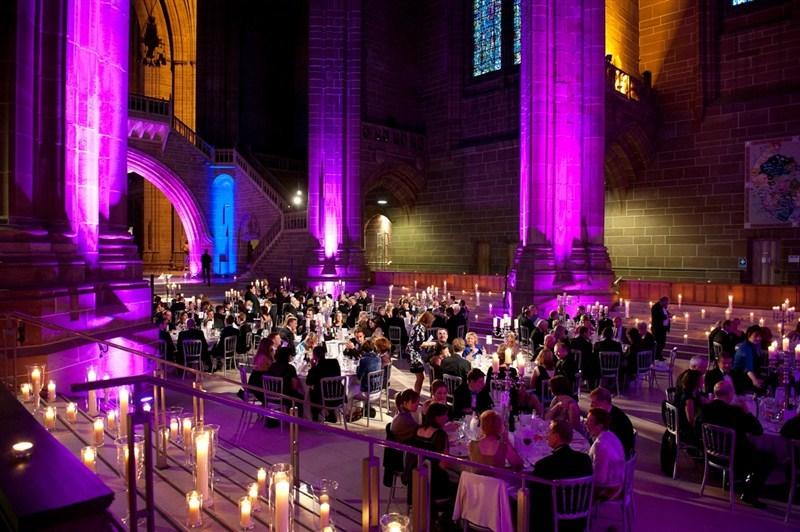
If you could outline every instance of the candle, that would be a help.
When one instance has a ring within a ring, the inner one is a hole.
[[[754,323],[754,312],[751,311],[749,314],[751,324],[753,321]]]
[[[250,500],[251,504],[251,508],[253,512],[260,511],[259,492],[259,486],[257,482],[249,484],[248,489],[248,496]]]
[[[41,387],[41,371],[39,367],[34,367],[31,373],[31,378],[32,388],[34,396],[39,394]]]
[[[514,322],[514,330],[517,330],[518,328],[518,320],[519,319],[515,318],[513,324]]]
[[[117,422],[117,415],[115,410],[109,410],[107,413],[107,417],[106,422],[108,429],[113,432],[116,428]],[[120,436],[122,431],[122,427],[120,425]]]
[[[81,459],[82,463],[94,473],[96,473],[96,452],[95,447],[91,446],[86,446],[81,449]]]
[[[491,302],[488,307],[489,313],[490,314],[491,314],[493,309],[493,305]],[[491,296],[491,293],[490,294]]]
[[[796,360],[800,360],[800,344],[797,344],[795,347],[795,358]]]
[[[504,357],[504,362],[506,365],[510,365],[512,361],[512,357],[513,353],[511,348],[506,348],[504,352],[505,358]]]
[[[239,520],[239,524],[242,529],[249,529],[253,527],[251,512],[252,508],[252,501],[248,496],[244,496],[239,499],[239,511],[240,515]]]
[[[261,497],[266,497],[266,486],[267,472],[265,468],[262,467],[258,469],[257,474],[258,492]]]
[[[77,406],[74,402],[69,402],[66,407],[66,414],[68,422],[73,423],[77,423]]]
[[[629,300],[625,300],[625,319],[630,318],[630,302]]]
[[[495,316],[493,319],[492,324],[493,322],[493,329],[497,329],[498,328],[499,318]]]
[[[330,519],[330,507],[329,503],[320,503],[319,510],[319,528],[323,529],[329,525]]]
[[[191,417],[184,417],[183,420],[183,426],[182,424],[183,433],[182,438],[184,447],[188,448],[191,442],[191,434],[193,421]]]
[[[93,417],[97,415],[97,405],[96,390],[88,390],[88,406],[87,411],[89,415]],[[94,368],[90,368],[87,374],[87,381],[92,382],[96,381],[97,375]]]
[[[705,319],[706,311],[704,308],[702,309],[701,310],[701,319]]]
[[[30,401],[31,397],[31,387],[29,383],[23,383],[21,386],[21,390],[23,402],[27,402]]]
[[[678,296],[678,308],[681,308],[682,304],[682,300],[683,298],[682,294],[679,293]]]
[[[94,442],[95,446],[103,446],[104,442],[104,423],[103,418],[98,417],[93,421],[93,426]]]
[[[202,496],[205,501],[209,501],[209,464],[208,460],[209,456],[209,431],[202,430],[197,432],[195,437],[196,475],[196,483],[195,488]]]
[[[44,420],[44,424],[45,428],[49,431],[55,430],[56,420],[56,408],[52,406],[48,406],[45,411]]]
[[[447,281],[445,280],[443,284],[443,293],[446,293],[447,291]]]
[[[170,439],[173,441],[177,441],[179,434],[179,423],[177,418],[171,418],[170,423],[169,429],[170,433]]]
[[[492,345],[493,339],[492,335],[487,335],[486,338],[486,344],[488,345]]]
[[[788,337],[784,337],[782,340],[782,350],[784,351],[788,351],[789,349],[789,347],[790,341]]]
[[[187,493],[186,497],[187,503],[187,523],[190,528],[200,527],[202,524],[202,515],[201,511],[202,505],[202,496],[196,491],[194,490]]]
[[[128,419],[129,401],[129,390],[125,387],[120,387],[118,394],[120,411],[119,420],[119,434],[121,438],[127,436]]]
[[[728,308],[732,310],[733,300],[733,296],[734,295],[730,294],[728,296]]]
[[[56,400],[56,385],[54,381],[50,380],[47,387],[47,398],[48,402],[55,402]]]
[[[777,357],[777,341],[774,341],[768,348],[768,358],[771,360],[775,360]]]
[[[499,371],[499,358],[497,354],[496,353],[492,355],[492,368],[494,373],[497,374]]]
[[[274,522],[276,532],[288,532],[290,523],[289,514],[289,494],[290,488],[288,480],[284,479],[276,481],[275,488],[276,497]]]
[[[683,336],[683,342],[684,344],[688,344],[688,336],[689,335],[685,334]]]
[[[684,314],[685,324],[685,330],[687,330],[688,332],[689,324],[689,312],[685,312]]]

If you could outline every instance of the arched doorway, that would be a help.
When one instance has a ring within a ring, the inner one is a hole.
[[[127,171],[141,176],[161,192],[171,204],[182,224],[188,246],[189,264],[189,270],[192,276],[199,274],[201,267],[201,255],[205,249],[212,250],[212,239],[206,223],[206,217],[192,193],[186,186],[182,179],[169,168],[160,162],[144,153],[129,147],[127,158]]]
[[[369,219],[366,224],[364,237],[367,265],[372,270],[385,270],[392,264],[392,223],[390,219],[382,214],[378,214]]]

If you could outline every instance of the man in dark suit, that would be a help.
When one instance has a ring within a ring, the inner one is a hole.
[[[706,393],[713,393],[714,388],[718,382],[725,380],[729,380],[733,386],[736,395],[741,395],[750,389],[750,385],[749,380],[744,373],[733,369],[733,354],[723,351],[716,365],[718,366],[706,372],[704,379],[705,389]]]
[[[317,405],[322,404],[322,393],[320,381],[324,378],[341,376],[341,369],[337,358],[326,358],[326,349],[324,345],[318,345],[313,348],[312,366],[309,370],[306,380],[306,384],[309,390],[309,394],[312,405]],[[321,411],[320,407],[312,406],[311,411],[312,419],[317,420]],[[336,414],[330,411],[325,420],[331,422],[336,422]],[[331,403],[327,406],[338,406]]]
[[[455,305],[452,307],[448,307],[446,313],[448,317],[446,325],[446,328],[448,332],[448,338],[450,342],[459,337],[463,338],[466,333],[466,319],[460,311],[460,305]],[[461,332],[461,336],[459,336],[459,327],[463,327]]]
[[[587,454],[575,451],[569,445],[572,440],[573,430],[567,421],[559,420],[553,420],[550,425],[550,430],[548,436],[548,444],[552,450],[551,454],[537,461],[533,469],[533,475],[548,480],[588,477],[592,477],[593,471],[591,458]],[[541,484],[534,484],[531,491],[531,522],[536,530],[548,531],[553,529],[551,487]],[[559,530],[585,530],[585,520],[560,522]]]
[[[598,387],[590,392],[591,408],[599,408],[609,412],[611,420],[609,430],[616,435],[622,444],[625,454],[626,459],[629,459],[634,450],[635,440],[633,425],[627,415],[619,408],[612,404],[612,397],[610,391],[602,387]]]
[[[598,373],[600,366],[600,352],[617,352],[621,354],[623,353],[622,344],[613,339],[613,328],[606,328],[601,333],[603,339],[594,344],[594,353],[597,358],[598,368]]]
[[[531,342],[533,347],[534,353],[538,354],[544,343],[544,337],[546,336],[548,329],[548,321],[543,319],[539,319],[536,323],[533,331],[531,335]]]
[[[168,329],[169,325],[166,319],[162,319],[159,323],[159,340],[163,341],[165,345],[165,350],[164,355],[166,360],[172,362],[176,362],[183,365],[183,360],[176,360],[176,348]]]
[[[622,325],[622,318],[618,316],[613,319],[613,332],[614,330],[613,339],[621,344],[630,343],[627,335],[627,328]]]
[[[735,396],[733,385],[725,379],[715,384],[714,391],[715,399],[702,408],[696,420],[697,433],[701,434],[701,425],[705,423],[731,428],[735,430],[735,475],[739,478],[746,478],[741,500],[757,507],[766,506],[758,500],[758,495],[774,463],[774,457],[770,454],[757,448],[750,440],[749,436],[758,436],[763,433],[763,429],[759,421],[742,407],[734,403]]]
[[[353,329],[358,321],[359,314],[362,310],[361,306],[353,296],[349,299],[350,305],[349,311],[347,315],[346,321],[346,325],[348,329]]]
[[[596,356],[593,356],[593,346],[590,337],[589,327],[585,326],[578,327],[578,336],[571,341],[570,350],[576,350],[581,352],[580,365],[582,376],[587,382],[590,389],[596,387],[599,380],[599,376],[600,370],[599,365],[599,361]]]
[[[408,333],[405,326],[405,323],[400,314],[402,309],[396,307],[392,309],[392,316],[386,320],[387,322],[387,327],[384,331],[385,335],[390,339],[390,327],[398,327],[400,330],[401,353],[405,353],[405,349],[408,342]]]
[[[656,341],[656,350],[655,354],[658,359],[663,359],[662,352],[665,346],[666,338],[667,334],[670,330],[671,322],[671,315],[668,310],[669,298],[664,296],[651,307],[651,329]]]
[[[260,309],[260,302],[257,296],[254,291],[254,287],[250,286],[249,285],[244,296],[245,302],[250,301],[253,309]]]
[[[201,353],[201,359],[206,368],[211,368],[211,360],[207,342],[204,334],[200,329],[196,328],[196,323],[192,320],[188,320],[186,326],[187,328],[179,333],[177,343],[178,353],[177,358],[181,361],[185,361],[185,358],[183,348],[183,340],[200,340],[202,344]]]
[[[478,368],[474,368],[467,374],[467,380],[460,387],[455,390],[454,397],[454,418],[460,418],[474,413],[479,415],[484,411],[493,408],[493,403],[486,381],[485,374]]]
[[[224,349],[225,339],[229,337],[233,337],[237,338],[237,344],[238,342],[239,329],[234,325],[236,320],[234,315],[227,316],[225,321],[226,325],[221,332],[217,343],[214,348],[213,354],[217,361],[217,367],[221,366],[220,360],[222,360],[224,356]]]
[[[462,378],[462,383],[466,381],[468,375],[471,370],[471,363],[462,357],[465,346],[464,340],[460,338],[455,338],[452,345],[453,349],[449,356],[446,356],[441,362],[441,370],[443,374],[456,376]]]
[[[212,257],[209,253],[207,248],[201,256],[201,261],[202,275],[203,281],[207,286],[211,286],[212,262]]]

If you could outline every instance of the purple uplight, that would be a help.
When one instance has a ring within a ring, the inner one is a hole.
[[[127,166],[128,172],[135,172],[149,181],[165,195],[176,210],[183,224],[189,246],[189,253],[190,271],[194,276],[201,270],[201,256],[204,249],[211,249],[213,245],[211,236],[206,224],[205,217],[197,201],[182,179],[170,169],[155,159],[146,154],[130,147],[127,156]]]

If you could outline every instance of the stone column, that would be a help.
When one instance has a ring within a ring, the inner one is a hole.
[[[309,52],[309,170],[308,219],[309,233],[319,242],[308,271],[309,281],[341,281],[358,283],[364,276],[364,263],[361,239],[360,151],[361,57],[361,2],[357,0],[315,0],[310,3]]]
[[[556,294],[564,292],[581,296],[583,301],[609,300],[612,271],[604,241],[604,0],[522,0],[522,59],[520,81],[520,244],[517,250],[510,283],[516,307],[529,303],[550,304]]]

